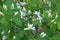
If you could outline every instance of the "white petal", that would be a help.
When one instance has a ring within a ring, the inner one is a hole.
[[[8,30],[8,32],[9,34],[11,30]]]
[[[2,31],[1,35],[2,34],[3,35],[5,31]]]
[[[14,39],[17,37],[13,36],[13,40]]]
[[[26,5],[26,2],[20,2],[20,5]]]
[[[6,0],[1,0],[4,2]]]
[[[6,40],[6,38],[8,37],[4,36],[3,35],[2,40]]]
[[[17,1],[16,5],[18,6],[19,4]]]
[[[32,13],[31,10],[28,10],[28,14],[31,14]]]
[[[45,33],[43,32],[39,35],[41,36]]]
[[[39,11],[35,11],[34,14],[39,15],[40,15],[40,12]]]
[[[54,19],[50,22],[54,22],[56,20]]]
[[[20,9],[21,8],[18,4],[17,8]]]
[[[23,7],[22,11],[26,11],[26,9],[27,8]]]
[[[36,30],[35,27],[32,27],[31,30]]]
[[[11,8],[11,9],[15,9],[14,6],[13,2]]]
[[[29,30],[29,28],[24,28],[24,30]]]
[[[28,28],[32,28],[33,24],[29,24],[28,22]]]
[[[46,36],[46,33],[45,33],[41,36],[42,38]]]
[[[55,18],[56,19],[58,15],[57,16],[57,12]]]
[[[16,11],[14,15],[17,15],[18,14],[18,10],[17,13]]]
[[[0,15],[4,15],[3,12],[0,11]]]
[[[8,11],[7,10],[7,7],[4,3],[3,6],[4,10]]]
[[[46,36],[46,33],[43,32],[40,34],[41,38],[42,38]]]

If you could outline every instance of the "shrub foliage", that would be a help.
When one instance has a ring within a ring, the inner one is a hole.
[[[0,0],[0,40],[60,40],[60,0]]]

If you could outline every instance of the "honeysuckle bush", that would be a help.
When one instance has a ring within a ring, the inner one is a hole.
[[[60,40],[60,0],[0,0],[0,40]]]

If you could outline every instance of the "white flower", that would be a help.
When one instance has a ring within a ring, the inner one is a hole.
[[[6,40],[6,38],[8,37],[4,36],[3,35],[2,40]]]
[[[53,23],[56,24],[56,22]]]
[[[24,20],[25,13],[20,10],[21,16],[20,14],[21,18],[23,18]]]
[[[24,28],[24,30],[29,30],[29,28]]]
[[[0,11],[0,15],[4,15],[3,12]]]
[[[36,30],[35,27],[32,27],[31,30]]]
[[[16,4],[18,9],[21,9],[20,4],[17,2]]]
[[[10,31],[12,30],[8,30],[8,33],[12,32]]]
[[[23,29],[25,30],[35,30],[35,27],[33,27],[33,24],[28,23],[28,27],[26,28]]]
[[[40,24],[42,19],[42,18],[39,14],[37,20],[39,20]]]
[[[31,10],[28,10],[28,14],[31,14],[32,13]]]
[[[16,16],[18,14],[18,10],[17,13],[16,11],[14,15]]]
[[[6,31],[2,31],[1,35],[2,33],[2,36],[5,32]]]
[[[13,36],[13,39],[17,38],[15,37],[17,36]]]
[[[53,16],[51,14],[51,10],[47,10],[46,12],[48,13],[48,17],[49,17]]]
[[[20,2],[20,6],[21,4],[22,6],[27,4],[25,3],[27,2]]]
[[[29,24],[28,22],[28,28],[32,28],[33,26],[33,24]]]
[[[32,19],[32,21],[35,21],[37,19]]]
[[[26,9],[27,8],[23,7],[22,11],[26,11]]]
[[[17,7],[19,10],[21,8],[18,4]]]
[[[37,20],[41,20],[42,18],[39,14]]]
[[[4,10],[8,11],[7,10],[7,7],[4,3],[3,6]]]
[[[20,10],[21,16],[25,16],[25,13],[21,11]]]
[[[20,5],[17,1],[16,5],[19,6]]]
[[[40,34],[41,38],[42,38],[46,36],[46,33],[43,32]]]
[[[4,2],[6,0],[1,0]]]
[[[51,17],[51,13],[48,13],[48,17]]]
[[[11,8],[11,9],[15,9],[14,6],[13,2]]]
[[[55,18],[56,19],[58,17],[57,12]]]
[[[56,20],[54,19],[50,22],[54,22]]]
[[[34,14],[39,15],[40,15],[40,12],[39,11],[35,11]]]

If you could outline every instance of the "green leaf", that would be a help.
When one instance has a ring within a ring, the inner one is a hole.
[[[60,22],[58,22],[58,28],[60,31]]]
[[[53,36],[49,39],[52,40],[60,40],[60,35],[58,34]]]
[[[53,23],[51,23],[49,24],[50,28],[50,32],[52,32],[52,33],[56,31],[57,27],[57,25]]]
[[[41,0],[36,1],[38,0],[36,0],[32,1],[34,0],[27,0],[29,1],[26,0],[28,8],[29,9],[32,11],[39,10],[40,9],[40,5],[43,3],[39,1]]]
[[[0,31],[1,31],[9,29],[10,25],[10,23],[8,19],[8,18],[5,17],[7,16],[2,16],[0,19]],[[2,29],[2,27],[3,27],[3,28]]]
[[[41,38],[40,33],[37,32],[36,36],[36,40],[41,40]]]
[[[32,22],[34,25],[35,26],[40,24],[38,20],[36,20]]]
[[[58,4],[60,4],[60,0],[49,0],[56,5],[56,7],[60,9],[60,5]]]
[[[1,20],[1,24],[4,25],[9,25],[9,21],[4,17],[2,17]]]
[[[22,27],[23,24],[21,23],[23,22],[20,18],[14,17],[16,18],[12,18],[12,20],[16,26],[17,25],[18,27]]]
[[[26,36],[27,40],[35,40],[34,36],[32,32],[33,31],[27,31],[27,35]]]
[[[10,0],[6,0],[6,2],[5,3],[9,11],[11,9],[12,1]]]
[[[20,29],[22,30],[19,30],[19,32],[15,34],[16,38],[15,40],[21,40],[23,38],[24,34],[24,30]]]

